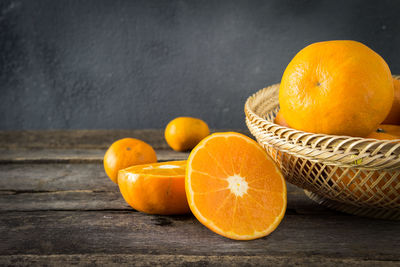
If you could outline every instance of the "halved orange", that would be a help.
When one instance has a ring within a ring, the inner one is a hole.
[[[263,237],[274,231],[283,218],[286,209],[287,201],[286,185],[282,174],[278,167],[257,142],[239,133],[229,132],[225,133],[215,133],[202,140],[192,151],[189,155],[186,172],[185,187],[189,206],[192,212],[201,223],[216,233],[229,238],[239,240],[249,240]]]
[[[169,215],[174,214],[182,214],[190,212],[187,201],[185,191],[185,175],[186,161],[171,161],[169,162],[156,163],[133,166],[119,171],[118,178],[118,184],[122,195],[125,200],[130,206],[139,211],[151,214]]]

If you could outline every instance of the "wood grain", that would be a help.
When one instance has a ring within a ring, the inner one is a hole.
[[[25,266],[30,266],[34,265],[43,266],[72,266],[138,266],[191,266],[195,267],[212,266],[236,266],[240,267],[245,266],[332,266],[338,267],[359,266],[375,266],[390,267],[399,266],[398,261],[381,260],[383,261],[376,260],[344,258],[332,258],[319,255],[311,255],[303,257],[299,256],[293,257],[292,255],[284,256],[269,256],[265,255],[239,256],[234,255],[222,256],[181,255],[158,255],[138,254],[76,254],[70,255],[66,254],[62,255],[10,255],[0,256],[0,264],[6,266],[12,265]]]
[[[220,255],[253,256],[252,255],[304,257],[315,255],[321,255],[332,258],[350,258],[362,260],[400,260],[400,238],[397,234],[400,230],[400,225],[393,221],[370,220],[352,216],[329,216],[286,215],[280,226],[269,237],[247,242],[242,242],[226,239],[212,232],[202,225],[192,215],[180,216],[162,216],[148,215],[137,212],[124,211],[113,212],[99,211],[93,212],[61,211],[59,212],[10,212],[1,214],[0,227],[0,254],[4,255],[21,254],[73,254],[78,252],[82,254],[106,254],[115,253],[128,254],[169,255],[173,254],[188,255],[201,255],[205,256]]]
[[[23,211],[48,211],[75,210],[79,211],[112,210],[118,211],[119,210],[134,211],[124,200],[117,187],[115,190],[107,192],[103,191],[80,190],[68,191],[42,192],[27,192],[23,193],[8,191],[4,191],[0,192],[0,212]]]
[[[83,164],[56,164],[0,164],[0,211],[22,211],[45,210],[108,210],[112,209],[121,210],[132,210],[125,203],[120,194],[118,186],[107,177],[101,164],[97,163]],[[292,185],[288,184],[288,211],[304,214],[313,214],[317,213],[324,214],[333,212],[315,203],[307,198],[302,190]]]
[[[148,215],[135,211],[126,204],[119,192],[119,188],[104,173],[102,159],[106,148],[116,139],[128,136],[136,137],[146,141],[157,148],[158,160],[163,161],[187,159],[188,153],[175,152],[167,148],[163,138],[162,130],[145,130],[99,131],[76,130],[72,131],[42,131],[0,132],[0,265],[48,265],[52,266],[77,265],[130,265],[145,266],[154,265],[173,266],[180,265],[200,266],[211,265],[226,266],[295,265],[318,266],[335,266],[360,265],[367,266],[400,266],[400,224],[395,221],[376,220],[347,215],[324,208],[307,198],[302,190],[288,183],[288,208],[284,219],[278,229],[266,238],[247,242],[240,242],[227,239],[215,234],[202,225],[190,214],[182,216],[166,216]]]
[[[114,187],[112,191],[73,190],[53,191],[0,191],[0,212],[23,211],[56,211],[69,210],[86,211],[118,210],[134,211],[131,207],[126,204],[119,191],[118,187]],[[339,216],[343,214],[330,210],[319,205],[307,198],[304,193],[300,190],[291,186],[292,190],[288,192],[288,199],[287,214],[313,214],[323,216],[329,214],[335,214]]]
[[[15,164],[44,163],[102,163],[106,149],[14,149],[10,150],[0,149],[0,164]],[[179,160],[185,160],[188,158],[189,152],[177,152],[170,149],[163,150],[156,150],[157,157],[158,161]]]

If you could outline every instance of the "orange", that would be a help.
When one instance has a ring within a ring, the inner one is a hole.
[[[167,142],[172,149],[176,151],[185,151],[189,150],[193,148],[204,138],[209,135],[209,128],[207,124],[203,120],[195,118],[189,117],[178,117],[168,123],[165,130],[165,138]]]
[[[359,175],[357,169],[349,169],[347,173],[344,174],[343,170],[338,169],[332,177],[332,179],[336,182],[337,186],[343,190],[346,189],[351,192],[351,196],[354,201],[364,200],[362,201],[369,201],[374,198],[384,196],[392,200],[397,199],[396,203],[400,204],[400,199],[397,197],[400,193],[400,187],[395,187],[398,183],[398,179],[392,179],[392,177],[396,171],[394,171],[391,173],[387,173],[383,174],[378,171],[360,172]],[[396,189],[391,189],[390,186],[395,188]],[[354,177],[358,174],[357,178]]]
[[[125,138],[116,141],[109,147],[104,156],[103,162],[105,171],[108,176],[113,182],[117,183],[118,171],[125,168],[129,167],[133,165],[143,164],[157,162],[156,152],[154,150],[150,145],[140,140],[133,138]]]
[[[395,78],[393,79],[394,89],[394,99],[392,105],[392,107],[389,114],[386,118],[383,123],[386,124],[393,124],[400,125],[400,80],[399,80]]]
[[[169,215],[174,214],[182,214],[190,212],[186,199],[185,188],[185,177],[186,161],[172,161],[170,162],[157,163],[133,166],[119,172],[118,181],[119,188],[122,195],[125,200],[130,206],[139,211],[151,214]]]
[[[379,171],[360,172],[357,178],[353,178],[357,175],[357,169],[350,169],[344,176],[342,170],[338,169],[335,173],[332,178],[338,185],[342,189],[346,188],[352,192],[354,200],[362,199],[366,201],[374,197],[384,195],[392,199],[396,198],[400,193],[400,187],[397,187],[394,191],[390,191],[390,187],[386,185],[388,181],[393,187],[398,183],[398,179],[391,180],[391,178],[395,173],[387,173],[383,175]],[[369,134],[366,138],[371,138],[381,140],[392,140],[397,139],[400,141],[400,125],[389,125],[381,124],[377,130]],[[398,199],[398,203],[400,203],[400,199]]]
[[[366,46],[358,42],[352,41],[327,41],[312,44],[301,50],[291,61],[284,72],[280,86],[279,96],[280,110],[289,125],[293,128],[307,132],[338,135],[357,136],[364,137],[374,130],[387,116],[392,106],[394,90],[393,81],[390,70],[383,58]]]
[[[369,134],[366,138],[371,138],[381,140],[389,140],[400,139],[400,125],[393,125],[383,124],[379,126],[377,130]]]
[[[185,183],[187,198],[191,211],[201,223],[216,233],[232,239],[243,240],[249,240],[263,237],[274,231],[283,218],[286,209],[287,199],[286,185],[282,174],[277,166],[262,148],[253,140],[239,133],[229,132],[225,133],[215,133],[202,140],[191,152],[188,159]]]
[[[290,127],[287,123],[284,117],[283,117],[281,112],[278,112],[274,120],[274,123],[279,125],[282,126],[286,127]]]

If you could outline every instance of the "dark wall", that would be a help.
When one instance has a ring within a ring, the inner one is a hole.
[[[260,88],[279,81],[285,67],[298,50],[313,42],[334,39],[353,39],[365,43],[384,57],[394,73],[400,73],[400,1],[284,1],[280,0],[268,1],[227,0],[221,1],[168,1],[162,0],[124,1],[16,0],[9,1],[1,0],[0,8],[0,129],[115,128],[163,128],[171,118],[184,115],[203,118],[212,128],[245,128],[243,106],[246,98]]]

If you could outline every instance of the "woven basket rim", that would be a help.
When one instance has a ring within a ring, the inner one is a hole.
[[[282,151],[307,159],[333,165],[339,165],[345,167],[353,167],[380,170],[391,170],[400,168],[400,139],[390,140],[381,140],[358,137],[318,134],[297,130],[276,124],[273,121],[274,116],[269,119],[265,118],[267,114],[259,114],[254,110],[256,105],[263,103],[263,98],[268,90],[274,90],[279,89],[279,83],[261,89],[247,99],[244,108],[248,127],[252,133],[258,139],[268,139],[268,144]],[[400,80],[400,76],[397,75],[392,77]],[[277,111],[278,103],[275,104],[275,111]],[[272,107],[268,112],[274,112]],[[320,157],[316,154],[324,154]]]

